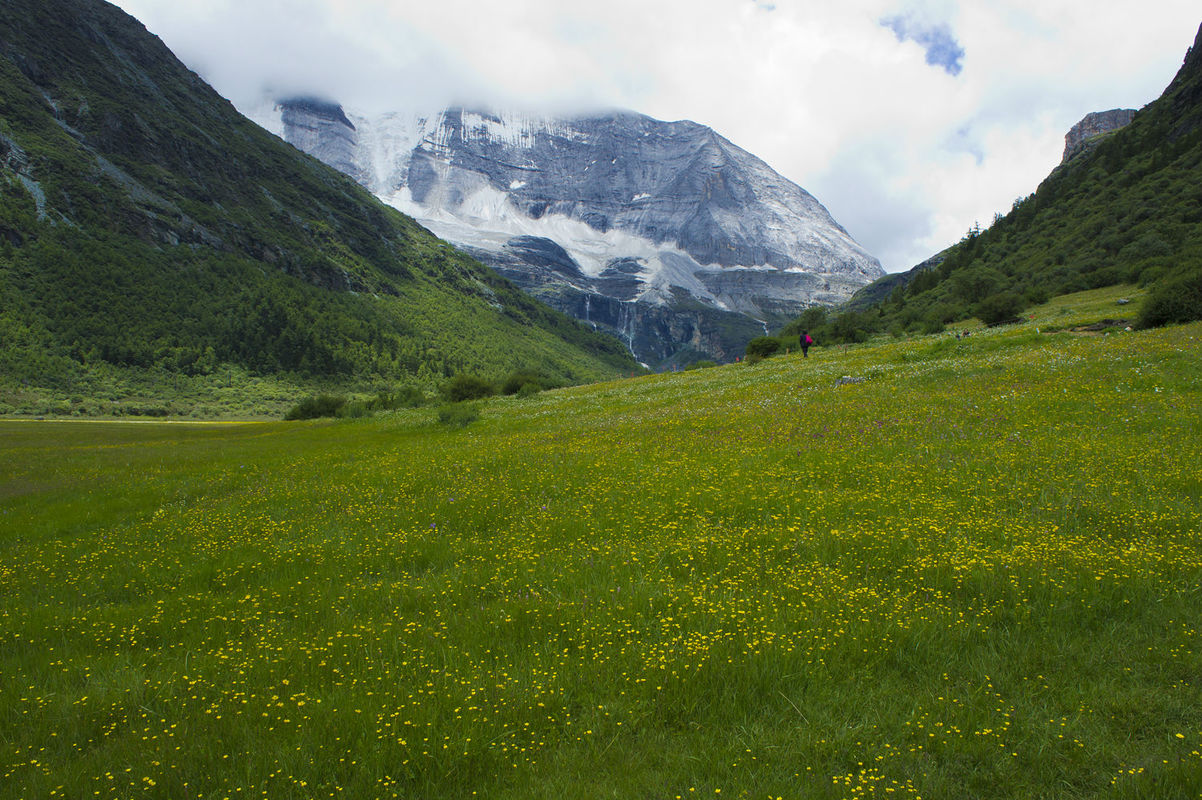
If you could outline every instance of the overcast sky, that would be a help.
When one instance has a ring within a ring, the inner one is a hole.
[[[245,111],[260,101],[265,91],[318,94],[365,112],[433,107],[452,102],[555,111],[620,106],[664,120],[690,119],[709,126],[810,191],[890,271],[903,271],[959,239],[978,220],[982,227],[1036,187],[1060,160],[1066,131],[1088,112],[1121,107],[1138,108],[1157,98],[1176,72],[1202,21],[1197,0],[551,0],[115,0],[225,96]]]

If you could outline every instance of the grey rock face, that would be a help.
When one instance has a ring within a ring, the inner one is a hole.
[[[361,182],[366,176],[356,162],[356,152],[357,138],[354,126],[344,113],[341,106],[315,99],[300,98],[281,105],[282,122],[288,133],[287,141],[303,151]]]
[[[1136,112],[1132,109],[1116,109],[1108,111],[1090,113],[1074,126],[1065,136],[1065,148],[1062,163],[1069,161],[1072,157],[1085,148],[1087,142],[1094,137],[1117,130],[1129,124],[1132,120]]]
[[[718,359],[734,358],[750,338],[816,304],[835,304],[884,273],[878,261],[861,248],[814,197],[714,131],[692,122],[662,122],[627,111],[553,119],[450,109],[426,116],[393,114],[367,119],[328,103],[293,99],[275,107],[281,118],[264,123],[294,145],[348,174],[386,201],[505,274],[531,293],[592,324],[610,329],[627,341],[638,358],[654,365],[681,359],[687,352]]]

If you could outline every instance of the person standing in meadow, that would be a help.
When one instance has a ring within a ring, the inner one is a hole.
[[[808,358],[808,349],[813,343],[813,341],[806,331],[803,331],[799,339],[799,343],[804,357]]]

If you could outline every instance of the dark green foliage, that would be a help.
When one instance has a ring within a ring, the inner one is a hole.
[[[987,325],[996,325],[1016,319],[1018,315],[1024,308],[1024,299],[1014,292],[1002,292],[986,298],[976,305],[973,310],[973,314],[982,322]]]
[[[339,409],[335,416],[347,419],[354,419],[365,418],[371,416],[373,412],[372,403],[369,401],[361,401],[357,400],[348,402]]]
[[[497,388],[493,383],[476,375],[460,374],[447,381],[441,388],[441,393],[444,398],[452,403],[456,403],[468,400],[482,399],[497,394]]]
[[[754,357],[760,359],[770,357],[781,349],[781,342],[774,337],[762,336],[751,340],[746,347],[746,354],[749,358]]]
[[[927,335],[941,333],[946,329],[946,324],[938,310],[933,309],[923,317],[918,326],[918,332]]]
[[[819,305],[807,309],[796,319],[784,326],[780,332],[780,336],[797,336],[804,331],[810,332],[811,336],[817,340],[816,332],[826,327],[828,320],[828,309]]]
[[[480,413],[478,405],[464,402],[457,402],[440,406],[437,413],[438,421],[443,424],[455,428],[461,428],[479,419]]]
[[[535,393],[546,389],[555,388],[557,384],[543,375],[531,370],[518,370],[507,376],[501,384],[501,392],[506,395],[518,394],[527,386],[533,387]]]
[[[980,266],[959,269],[950,277],[952,294],[968,304],[977,303],[991,295],[1005,279],[997,270]]]
[[[515,394],[517,397],[525,399],[533,396],[544,390],[536,383],[524,383]]]
[[[371,410],[393,410],[401,408],[414,408],[425,404],[426,400],[424,393],[421,389],[415,386],[406,386],[397,390],[391,391],[382,391],[370,402]]]
[[[1159,327],[1168,324],[1181,323],[1202,320],[1202,268],[1195,268],[1192,272],[1162,281],[1155,286],[1145,299],[1139,314],[1136,327],[1141,328]]]
[[[711,360],[703,359],[691,363],[684,368],[687,370],[691,370],[711,368],[717,366],[717,363]]]
[[[99,0],[8,0],[0,5],[0,330],[5,332],[0,379],[57,389],[93,377],[106,368],[212,379],[230,365],[257,375],[359,386],[406,379],[429,387],[447,375],[468,371],[498,374],[536,362],[555,380],[568,384],[605,377],[636,366],[622,345],[527,297],[495,273],[438,240],[408,218],[383,205],[351,180],[296,151],[242,117],[130,17]]]
[[[284,419],[289,421],[314,419],[325,417],[336,417],[348,404],[347,397],[327,394],[314,396],[304,399],[286,413]]]
[[[834,318],[828,327],[826,332],[828,339],[834,343],[853,343],[866,341],[871,333],[877,331],[879,320],[869,312],[863,312],[845,311]]]

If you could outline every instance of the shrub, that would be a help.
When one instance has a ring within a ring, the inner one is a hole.
[[[400,408],[414,408],[425,404],[426,400],[425,396],[421,389],[415,386],[405,386],[392,392],[386,391],[379,391],[378,396],[368,403],[372,410],[392,410]]]
[[[520,398],[527,398],[536,395],[542,391],[542,387],[534,383],[524,383],[516,393],[516,396]]]
[[[335,417],[347,403],[347,399],[342,396],[324,394],[310,397],[303,400],[287,412],[284,419],[289,421],[311,419],[325,417]]]
[[[1027,305],[1042,305],[1048,302],[1050,298],[1048,290],[1045,287],[1039,286],[1029,287],[1023,292],[1023,299]]]
[[[335,414],[339,418],[364,418],[370,416],[372,412],[370,404],[362,401],[354,401],[345,403]]]
[[[1005,285],[1005,278],[997,270],[982,266],[976,266],[958,271],[949,279],[952,291],[957,297],[969,303],[981,301],[988,297],[1000,286]]]
[[[1180,323],[1202,320],[1202,269],[1196,269],[1191,272],[1161,281],[1154,286],[1145,299],[1138,316],[1136,327],[1143,329],[1162,326],[1167,324]]]
[[[876,315],[870,312],[860,313],[852,311],[847,311],[838,315],[832,322],[829,329],[830,341],[836,343],[858,343],[867,341],[873,330],[873,325]]]
[[[988,297],[981,301],[974,309],[974,315],[986,325],[998,325],[1015,319],[1025,306],[1023,298],[1012,292],[1002,292]]]
[[[815,332],[821,330],[828,322],[828,313],[826,307],[820,306],[813,306],[808,308],[796,319],[785,326],[780,333],[784,335],[796,335],[803,331],[808,331],[817,339]]]
[[[469,400],[482,399],[496,394],[496,386],[488,380],[473,375],[461,374],[450,379],[442,386],[442,393],[445,399],[452,403],[457,403]]]
[[[747,344],[745,352],[748,359],[754,357],[758,359],[769,357],[777,352],[781,347],[780,341],[772,337],[762,336],[753,339]]]
[[[461,428],[480,418],[479,407],[474,404],[459,402],[460,403],[445,404],[438,409],[438,418],[439,422],[450,427]]]
[[[942,333],[945,329],[945,324],[938,314],[928,314],[919,323],[919,332],[926,335]]]
[[[711,360],[706,360],[702,359],[691,363],[685,367],[685,370],[692,370],[716,367],[717,363]]]
[[[513,395],[519,393],[526,385],[533,385],[539,390],[554,388],[554,382],[532,371],[526,370],[521,370],[511,373],[503,382],[501,388],[502,393],[506,395]]]

